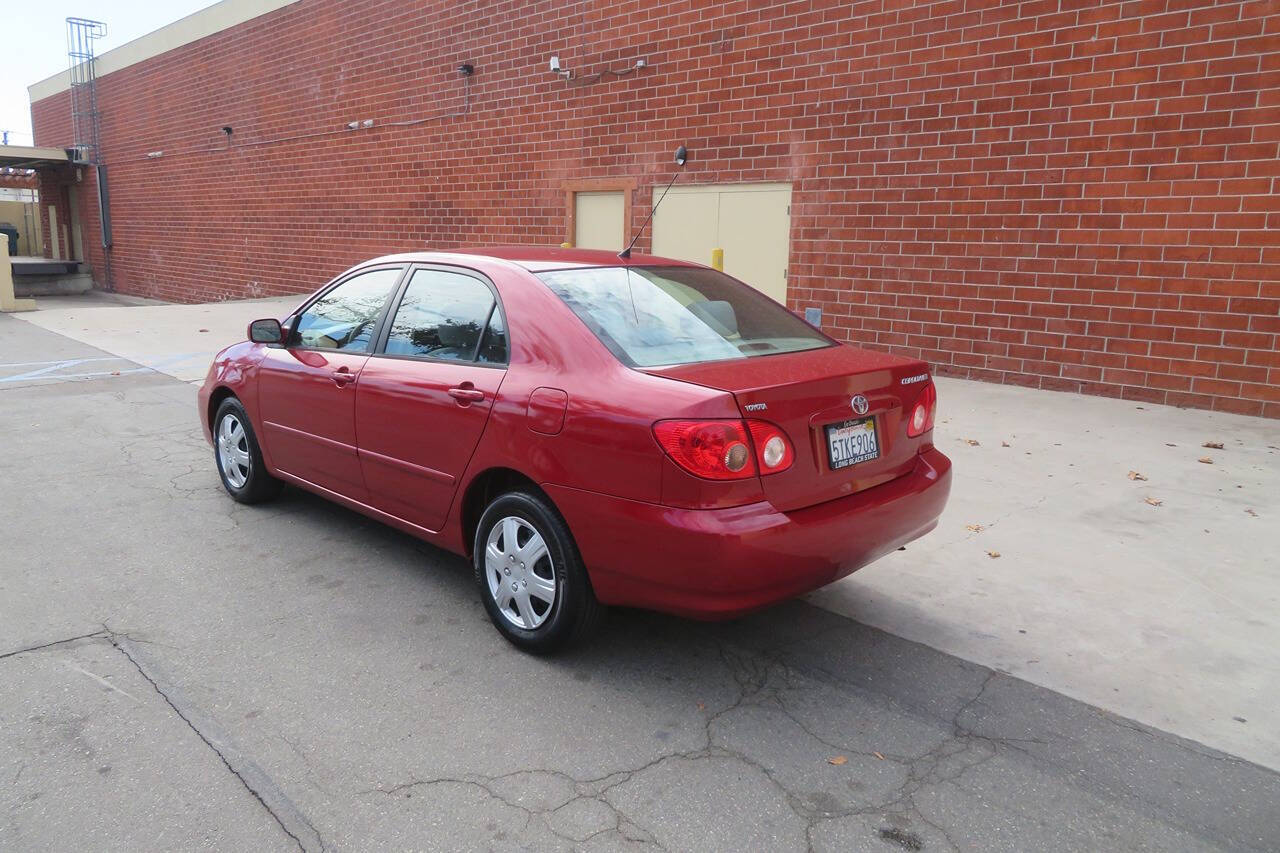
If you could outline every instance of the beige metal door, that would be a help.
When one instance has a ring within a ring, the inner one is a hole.
[[[624,223],[624,193],[620,191],[592,191],[588,192],[575,192],[574,197],[574,245],[579,248],[620,250],[625,246]]]
[[[653,224],[653,254],[706,264],[711,264],[713,249],[723,249],[724,270],[783,304],[786,300],[790,231],[789,211],[791,191],[790,184],[771,183],[673,187],[655,214]]]

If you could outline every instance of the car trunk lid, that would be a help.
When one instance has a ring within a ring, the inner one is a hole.
[[[786,471],[760,476],[765,496],[781,511],[798,509],[851,494],[910,473],[922,438],[908,438],[906,427],[907,414],[929,380],[927,365],[920,361],[841,345],[802,352],[648,369],[649,373],[733,393],[743,417],[772,423],[781,428],[795,449],[795,461]],[[870,439],[864,419],[870,419],[875,444]],[[875,448],[875,458],[864,458]]]

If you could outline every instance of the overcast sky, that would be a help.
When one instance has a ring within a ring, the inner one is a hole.
[[[212,4],[214,0],[167,0],[161,4],[153,0],[73,0],[68,4],[45,2],[3,3],[0,24],[0,130],[10,130],[10,144],[32,145],[30,109],[27,86],[66,69],[68,65],[65,17],[76,16],[102,21],[107,24],[108,35],[96,43],[95,51],[100,54]]]

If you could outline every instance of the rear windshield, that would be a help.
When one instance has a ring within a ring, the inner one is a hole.
[[[829,339],[772,300],[731,277],[714,270],[689,267],[612,267],[562,270],[539,273],[540,277],[616,356],[628,366],[650,367],[754,357],[821,348],[833,345]]]

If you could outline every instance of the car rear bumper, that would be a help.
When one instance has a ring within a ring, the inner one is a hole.
[[[913,472],[860,493],[784,514],[766,501],[733,508],[704,510],[680,509],[550,485],[544,486],[568,522],[590,574],[595,593],[602,603],[646,608],[704,619],[729,618],[810,591],[847,575],[933,529],[947,501],[951,483],[951,461],[934,447],[918,455]]]

